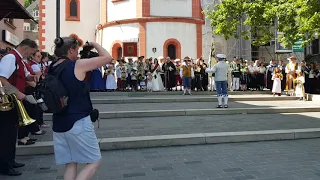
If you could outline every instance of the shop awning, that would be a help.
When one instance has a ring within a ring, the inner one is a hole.
[[[33,18],[21,4],[16,0],[0,0],[0,20],[4,19],[2,18],[20,19],[30,19],[36,22]]]

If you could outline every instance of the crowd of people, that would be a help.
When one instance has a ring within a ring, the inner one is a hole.
[[[207,63],[201,58],[193,60],[189,57],[173,60],[168,57],[150,58],[146,59],[142,56],[135,61],[131,58],[126,59],[122,57],[119,61],[114,61],[104,67],[104,69],[97,69],[93,72],[90,80],[91,84],[91,91],[107,91],[109,92],[116,91],[181,91],[184,89],[183,76],[181,72],[183,65],[189,64],[193,73],[190,90],[193,91],[215,91],[214,74],[206,71],[207,68],[211,68],[218,62],[215,60]],[[296,57],[291,57],[286,60],[279,60],[281,61],[272,60],[268,63],[260,60],[252,61],[248,61],[241,58],[234,57],[233,61],[225,60],[229,65],[227,88],[231,91],[257,91],[270,90],[275,95],[280,95],[285,90],[295,90],[296,86],[300,87],[296,80],[298,76],[304,77],[304,81],[299,80],[303,86],[305,93],[320,93],[320,84],[315,82],[320,81],[320,66],[317,66],[313,63],[307,64],[303,61],[298,63]],[[279,83],[279,73],[281,77]],[[280,85],[280,92],[279,90],[278,85]]]

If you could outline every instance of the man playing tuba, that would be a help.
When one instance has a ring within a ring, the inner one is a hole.
[[[35,76],[31,75],[27,70],[23,58],[29,57],[36,52],[38,47],[35,41],[27,39],[24,39],[19,45],[0,60],[0,77],[1,85],[3,85],[2,90],[1,97],[2,101],[0,104],[2,111],[0,111],[0,142],[2,143],[2,147],[0,149],[0,173],[10,176],[18,176],[23,174],[15,169],[26,165],[19,163],[15,162],[15,154],[19,115],[17,112],[18,109],[22,110],[19,105],[15,105],[11,110],[7,109],[6,99],[10,100],[12,103],[16,99],[26,102],[26,101],[30,100],[24,93],[27,81],[35,81]],[[15,94],[9,98],[4,94]],[[18,102],[22,105],[20,101],[15,101]],[[3,98],[6,96],[7,98]]]

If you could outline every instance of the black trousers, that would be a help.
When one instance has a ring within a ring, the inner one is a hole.
[[[0,140],[1,144],[0,153],[0,171],[7,171],[7,170],[12,168],[15,158],[16,148],[16,144],[18,125],[18,116],[17,109],[15,108],[10,111],[8,111],[4,112],[0,111]]]

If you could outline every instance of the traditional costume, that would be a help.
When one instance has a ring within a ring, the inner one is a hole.
[[[176,59],[175,61],[176,65],[176,91],[178,90],[177,86],[179,85],[180,87],[180,91],[182,91],[182,79],[180,75],[181,60],[180,59]]]
[[[186,57],[184,58],[185,64],[181,66],[180,71],[180,75],[182,78],[184,88],[184,92],[183,95],[186,95],[187,90],[188,92],[189,93],[187,94],[192,95],[191,92],[191,79],[194,78],[194,71],[191,65],[190,66],[191,59],[188,57]]]
[[[282,73],[275,73],[275,75],[274,73],[272,77],[273,83],[272,92],[274,95],[277,94],[280,96],[281,94],[281,81],[283,77]]]
[[[292,56],[293,57],[288,58],[289,62],[290,61],[287,65],[285,71],[287,75],[286,89],[289,90],[291,90],[295,89],[295,83],[293,81],[297,76],[297,72],[300,72],[301,71],[301,67],[299,66],[297,62],[295,62],[296,58]]]
[[[167,62],[162,66],[162,70],[164,71],[165,75],[165,86],[168,91],[172,91],[172,88],[175,87],[176,79],[175,72],[176,74],[176,66],[170,61],[171,60],[167,58]]]
[[[113,66],[114,65],[107,65],[108,70],[107,68],[106,73],[106,89],[109,91],[113,91],[117,89],[117,84],[115,78],[115,72]]]
[[[240,81],[241,71],[240,73],[241,68],[240,64],[236,63],[237,62],[233,62],[231,63],[232,75],[232,90],[234,91],[238,91],[240,87]]]
[[[120,63],[116,69],[117,83],[118,90],[120,90],[125,91],[126,87],[127,78],[128,76],[127,72],[127,68],[125,64],[123,63],[125,63],[122,59],[122,63]]]
[[[276,69],[277,65],[275,64],[269,64],[271,65],[267,66],[266,79],[266,85],[267,89],[272,90],[273,82],[272,78],[274,70],[275,67]]]
[[[209,87],[210,91],[214,91],[215,89],[214,74],[215,73],[208,73],[208,75]],[[215,58],[211,58],[213,59],[209,60],[209,69],[213,68],[216,63],[216,62]],[[231,81],[232,83],[232,80]],[[230,84],[231,86],[231,83]]]
[[[302,76],[298,77],[294,80],[294,82],[296,85],[295,90],[295,94],[297,98],[298,96],[299,100],[303,100],[303,99],[305,96],[305,92],[304,88],[305,78]]]
[[[221,108],[223,107],[222,102],[222,96],[224,99],[224,107],[227,108],[228,108],[228,97],[227,80],[228,80],[227,76],[229,69],[229,65],[225,62],[226,56],[223,54],[217,54],[216,57],[219,61],[212,69],[207,69],[206,72],[209,73],[214,73],[215,75],[216,90],[218,99],[218,104],[217,108]]]

